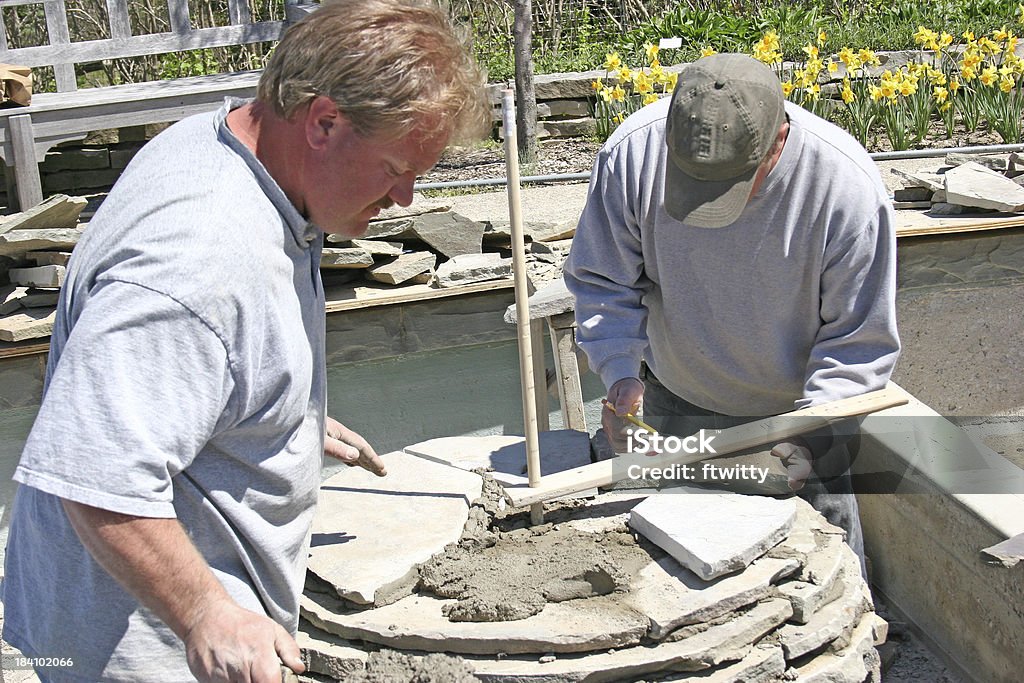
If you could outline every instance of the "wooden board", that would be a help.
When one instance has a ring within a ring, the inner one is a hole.
[[[627,478],[628,469],[634,464],[645,468],[663,468],[692,463],[779,441],[827,426],[831,422],[841,418],[862,415],[907,403],[908,399],[906,393],[892,387],[858,396],[826,403],[802,410],[766,418],[720,431],[715,436],[713,444],[716,453],[712,455],[700,453],[667,453],[651,456],[640,454],[627,454],[588,465],[541,477],[536,486],[504,487],[506,497],[514,507],[527,506],[591,488],[607,486]]]
[[[1003,214],[986,218],[984,214],[979,214],[960,216],[931,217],[920,211],[897,211],[897,223],[896,234],[898,238],[924,235],[953,234],[957,233],[1008,228],[1024,227],[1024,215],[1009,215]]]

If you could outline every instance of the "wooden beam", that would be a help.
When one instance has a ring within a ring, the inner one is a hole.
[[[881,390],[755,421],[716,432],[711,446],[715,449],[715,454],[677,452],[649,456],[642,454],[626,454],[607,460],[541,477],[536,486],[503,487],[506,497],[515,508],[531,505],[590,488],[607,486],[627,478],[631,466],[636,465],[643,468],[663,468],[692,463],[779,441],[824,427],[838,419],[866,414],[907,403],[907,395],[898,389],[890,387]]]

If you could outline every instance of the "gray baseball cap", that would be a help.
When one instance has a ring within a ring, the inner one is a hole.
[[[784,100],[780,80],[770,68],[752,57],[743,54],[723,53],[701,58],[684,69],[681,73],[670,104],[666,132],[668,159],[665,177],[665,209],[671,217],[688,224],[708,228],[724,227],[735,222],[746,206],[758,167],[768,154],[785,117]]]

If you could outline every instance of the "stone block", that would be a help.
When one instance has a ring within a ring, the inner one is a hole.
[[[483,235],[485,224],[468,218],[459,214],[450,212],[438,213],[421,214],[413,219],[412,231],[432,248],[449,258],[465,254],[477,254],[481,252]]]
[[[66,266],[70,259],[71,253],[67,251],[33,251],[25,254],[25,257],[35,262],[36,266],[51,265],[57,265]]]
[[[63,171],[46,175],[43,179],[43,185],[44,193],[63,192],[105,188],[111,187],[121,175],[121,169],[97,169],[86,171]]]
[[[533,320],[563,313],[574,310],[575,302],[574,298],[567,288],[563,278],[560,277],[547,283],[528,298],[529,319]],[[517,324],[517,318],[516,305],[507,307],[504,317],[504,321],[509,324]]]
[[[30,339],[47,337],[51,334],[56,316],[56,309],[27,309],[26,311],[8,315],[0,319],[0,341],[17,342]]]
[[[22,306],[26,308],[53,307],[57,305],[60,294],[60,289],[28,289],[26,293],[20,300]]]
[[[342,681],[354,675],[360,674],[364,671],[368,658],[368,653],[353,643],[301,622],[296,640],[302,652],[303,661],[307,668],[307,672],[329,677],[333,680]]]
[[[1000,155],[991,155],[960,153],[948,153],[945,157],[945,163],[950,166],[958,166],[969,163],[974,163],[995,171],[1000,172],[1005,171],[1008,166],[1008,157]]]
[[[375,256],[397,256],[403,253],[403,247],[402,242],[367,239],[352,239],[349,244],[351,247],[363,249]]]
[[[94,148],[69,148],[63,149],[57,148],[47,154],[44,160],[40,165],[40,173],[46,173],[73,170],[77,171],[110,168],[110,156],[107,148],[102,147]]]
[[[741,570],[785,538],[792,529],[796,514],[796,505],[792,499],[782,500],[760,496],[753,496],[680,487],[678,491],[650,497],[632,510],[630,525],[703,579],[709,580]]]
[[[943,176],[935,173],[922,172],[910,173],[897,168],[892,168],[891,172],[902,180],[905,187],[921,187],[929,189],[933,191],[944,189],[944,181]]]
[[[13,285],[0,286],[0,315],[6,315],[15,311],[22,306],[21,300],[27,295],[28,287]]]
[[[66,276],[66,266],[54,265],[46,265],[24,268],[12,268],[8,273],[10,280],[14,284],[40,288],[58,288],[62,286]]]

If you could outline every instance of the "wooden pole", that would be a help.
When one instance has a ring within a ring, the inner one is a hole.
[[[528,288],[521,209],[520,186],[514,94],[513,89],[506,88],[502,91],[504,143],[506,162],[507,190],[512,243],[518,341],[528,478],[530,487],[538,485],[541,478],[538,432],[530,325],[528,305]],[[531,523],[535,525],[543,523],[543,502],[538,502],[530,506]]]

